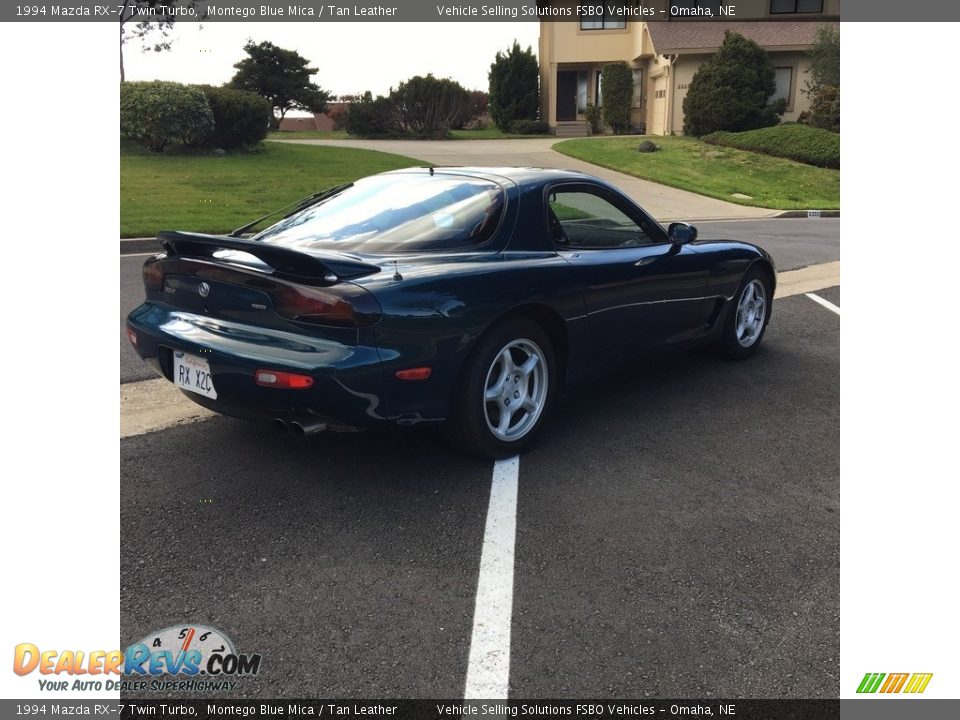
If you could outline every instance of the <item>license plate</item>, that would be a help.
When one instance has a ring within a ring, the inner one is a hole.
[[[214,399],[218,397],[215,389],[207,360],[181,351],[173,351],[173,379],[176,386],[189,391]]]

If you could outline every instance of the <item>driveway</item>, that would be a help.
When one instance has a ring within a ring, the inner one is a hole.
[[[430,141],[402,140],[307,140],[275,141],[360,148],[404,155],[438,165],[522,166],[564,169],[588,173],[600,177],[617,186],[660,221],[691,220],[746,219],[776,217],[781,211],[743,206],[703,196],[630,176],[563,155],[550,149],[559,139],[551,138],[523,138],[503,140],[472,140]]]

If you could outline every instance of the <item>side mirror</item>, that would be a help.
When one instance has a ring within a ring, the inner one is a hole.
[[[696,240],[698,235],[696,227],[690,224],[682,222],[674,222],[669,225],[668,230],[668,237],[671,242],[677,245],[682,245],[687,244]]]

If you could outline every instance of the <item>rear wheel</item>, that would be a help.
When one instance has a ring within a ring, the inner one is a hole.
[[[748,357],[758,350],[770,317],[772,294],[768,275],[758,268],[754,268],[747,273],[733,301],[734,305],[729,310],[719,342],[721,351],[730,358],[739,359]]]
[[[444,431],[449,441],[458,448],[484,457],[499,458],[514,455],[530,443],[541,426],[549,409],[556,386],[554,353],[549,338],[540,327],[527,320],[515,318],[506,321],[483,338],[467,362],[451,397],[450,412]]]

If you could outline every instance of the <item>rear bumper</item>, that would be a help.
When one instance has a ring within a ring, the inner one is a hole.
[[[314,418],[348,426],[369,427],[385,421],[383,372],[379,353],[375,347],[345,344],[337,341],[255,326],[173,310],[147,301],[127,317],[127,325],[137,336],[136,350],[153,369],[168,380],[173,381],[173,350],[181,350],[206,359],[218,398],[213,399],[187,391],[186,395],[199,404],[222,414],[249,419],[269,420],[276,418],[291,420]],[[315,382],[310,388],[296,390],[263,387],[256,384],[254,376],[258,369],[269,369],[310,375]]]

